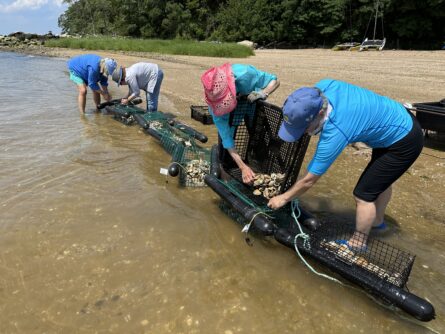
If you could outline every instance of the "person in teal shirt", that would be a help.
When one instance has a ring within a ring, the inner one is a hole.
[[[108,91],[108,75],[111,75],[117,66],[116,60],[109,58],[101,58],[100,56],[92,54],[86,54],[71,58],[67,63],[70,74],[70,79],[77,85],[78,91],[78,104],[79,110],[82,114],[85,113],[86,98],[88,86],[93,91],[93,99],[96,107],[100,104],[101,94],[107,102],[111,100],[111,96]]]
[[[371,159],[358,181],[353,193],[356,203],[356,231],[350,239],[342,242],[352,249],[363,249],[366,245],[367,236],[373,228],[384,228],[384,213],[392,195],[392,185],[415,162],[423,147],[423,134],[420,126],[414,116],[401,104],[385,96],[380,95],[361,87],[337,80],[323,79],[313,87],[300,88],[289,95],[283,106],[283,122],[279,131],[280,138],[289,142],[297,141],[305,132],[311,135],[320,134],[316,151],[308,167],[308,173],[294,184],[288,191],[271,199],[268,204],[272,209],[277,209],[308,191],[328,169],[343,150],[349,143],[362,142],[373,148]]]
[[[251,168],[242,160],[235,147],[234,140],[234,134],[237,124],[229,125],[230,113],[235,110],[237,103],[237,96],[245,95],[251,104],[260,99],[264,100],[279,87],[279,81],[275,75],[261,71],[250,65],[227,63],[221,66],[211,68],[204,73],[201,78],[205,94],[205,99],[208,105],[222,142],[222,146],[227,150],[232,158],[241,170],[242,174],[243,182],[248,183],[252,182],[255,175]]]

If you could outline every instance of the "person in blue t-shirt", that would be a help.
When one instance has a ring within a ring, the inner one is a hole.
[[[251,104],[260,99],[264,100],[279,87],[279,82],[276,76],[259,70],[252,65],[234,64],[227,63],[221,66],[211,68],[202,75],[201,79],[204,89],[205,95],[205,99],[208,105],[222,142],[222,146],[227,150],[234,161],[241,170],[243,182],[248,183],[252,182],[255,175],[251,168],[244,162],[235,148],[234,137],[235,129],[237,125],[229,124],[230,117],[229,113],[235,110],[237,103],[237,96],[242,95],[247,96],[247,99]]]
[[[116,60],[109,58],[101,58],[100,56],[92,54],[86,54],[71,58],[67,63],[70,74],[70,79],[77,85],[78,91],[78,105],[80,113],[85,113],[86,98],[87,92],[87,86],[90,87],[93,93],[93,98],[96,108],[100,103],[102,95],[106,101],[111,101],[111,96],[108,91],[108,75],[111,75],[117,66]]]
[[[337,80],[323,79],[313,87],[300,88],[288,96],[283,107],[284,119],[279,131],[280,138],[289,142],[297,141],[305,132],[311,135],[321,133],[316,151],[308,167],[308,173],[294,184],[288,191],[269,200],[268,206],[277,209],[308,191],[328,169],[345,147],[350,143],[363,142],[373,149],[371,160],[360,177],[353,193],[356,203],[356,231],[350,239],[344,242],[350,249],[366,247],[367,236],[373,227],[382,229],[385,211],[392,194],[392,184],[415,162],[423,147],[423,134],[420,126],[414,116],[400,103],[361,87]]]

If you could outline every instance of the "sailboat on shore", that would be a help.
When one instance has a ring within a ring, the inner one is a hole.
[[[383,35],[382,39],[376,39],[377,22],[379,14],[379,0],[377,0],[376,3],[375,10],[374,23],[373,38],[369,39],[366,37],[372,17],[371,15],[368,25],[367,30],[365,34],[365,38],[360,46],[358,51],[362,51],[373,50],[379,51],[383,50],[384,47],[386,42],[386,39]],[[382,35],[384,34],[383,31],[383,16],[381,20],[382,24]]]

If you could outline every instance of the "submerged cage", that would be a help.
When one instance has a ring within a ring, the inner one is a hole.
[[[351,276],[373,276],[392,284],[400,288],[404,288],[408,280],[414,262],[415,256],[394,247],[382,241],[355,231],[353,226],[346,224],[330,222],[322,224],[320,228],[310,233],[310,242],[311,250],[316,251],[323,255],[327,261],[331,262],[333,267],[339,261],[348,265]],[[353,235],[355,239],[367,244],[361,248],[357,249],[346,246],[346,241],[350,239]]]
[[[284,174],[284,178],[279,193],[284,192],[291,187],[297,178],[306,152],[310,137],[306,135],[302,136],[299,141],[293,143],[285,142],[278,137],[278,132],[283,120],[283,116],[281,108],[263,101],[252,104],[245,100],[239,100],[236,109],[230,113],[229,125],[233,128],[234,134],[235,148],[243,160],[257,173],[268,174],[277,173]],[[229,175],[242,183],[242,175],[240,170],[227,151],[222,148],[221,139],[220,141],[220,160],[223,168]]]
[[[142,109],[134,105],[133,105],[112,104],[114,105],[109,105],[105,106],[105,110],[109,113],[113,115],[114,119],[115,119],[127,125],[131,125],[135,123],[135,119],[134,116],[138,114],[141,115],[145,113],[145,110]]]

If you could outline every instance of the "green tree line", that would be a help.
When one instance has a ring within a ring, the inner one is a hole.
[[[144,38],[212,40],[231,42],[247,39],[267,47],[314,47],[321,46],[328,47],[341,42],[360,42],[366,37],[373,38],[375,21],[376,23],[376,38],[387,37],[387,47],[401,48],[438,49],[445,43],[445,0],[63,0],[69,7],[59,18],[59,25],[64,33],[86,35],[105,35]],[[377,18],[375,14],[377,4],[379,8]]]

